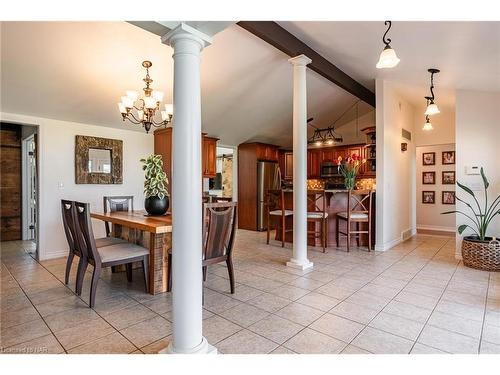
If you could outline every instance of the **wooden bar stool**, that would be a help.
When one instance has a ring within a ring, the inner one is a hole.
[[[352,235],[355,235],[358,248],[360,245],[360,234],[368,234],[368,250],[371,251],[372,233],[371,217],[372,213],[372,198],[373,190],[350,190],[348,193],[348,200],[347,211],[337,213],[336,234],[336,244],[339,248],[339,238],[341,234],[347,237],[347,251],[350,251],[350,240]],[[346,221],[347,225],[346,233],[339,230],[339,221]],[[365,230],[360,230],[360,223],[367,223],[369,229]],[[356,223],[356,229],[352,230],[352,223]]]
[[[315,241],[317,237],[321,239],[321,243],[323,250],[324,254],[328,245],[328,215],[326,201],[326,195],[324,190],[308,190],[307,197],[308,203],[307,222],[314,222],[314,230],[310,231],[308,229],[308,235],[312,234]],[[316,224],[320,223],[319,230],[316,230]]]
[[[293,210],[289,210],[285,209],[284,189],[279,190],[273,190],[268,191],[267,196],[267,200],[266,204],[267,208],[267,244],[269,244],[270,237],[271,217],[279,219],[275,221],[276,225],[275,226],[275,231],[281,230],[281,237],[282,247],[284,247],[285,239],[286,232],[290,232],[294,229],[286,229],[286,217],[293,215]]]

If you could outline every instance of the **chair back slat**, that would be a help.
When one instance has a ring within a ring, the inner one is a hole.
[[[134,211],[133,202],[134,197],[132,196],[103,196],[103,205],[104,213],[113,212]],[[111,234],[110,226],[108,222],[105,222],[106,234],[108,238]]]
[[[203,252],[203,260],[208,260],[217,258],[230,256],[232,251],[237,222],[237,202],[222,202],[220,203],[212,203],[204,204],[203,213],[204,211],[204,232],[203,237],[204,241]]]
[[[61,200],[61,207],[63,224],[64,230],[70,251],[77,256],[81,257],[81,251],[78,245],[77,235],[76,231],[75,222],[74,210],[75,208],[74,201],[66,200]]]
[[[308,212],[313,212],[322,213],[324,217],[326,213],[326,194],[324,190],[308,190],[307,195],[308,206],[307,208]]]
[[[350,190],[348,200],[348,214],[357,213],[362,213],[369,214],[371,210],[372,190]]]
[[[95,264],[101,263],[100,255],[98,253],[93,232],[90,214],[90,203],[75,202],[75,213],[76,229],[77,237],[80,248],[84,254],[89,260]]]

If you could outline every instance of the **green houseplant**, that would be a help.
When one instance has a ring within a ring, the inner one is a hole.
[[[168,182],[166,174],[163,170],[163,165],[162,156],[159,155],[152,154],[146,158],[140,159],[143,164],[143,169],[145,173],[144,191],[145,197],[145,209],[149,215],[154,216],[164,215],[169,207],[169,197],[167,188]]]
[[[492,271],[496,271],[500,270],[500,252],[497,245],[498,243],[495,238],[486,236],[487,230],[495,217],[500,214],[500,195],[496,197],[493,201],[488,202],[488,192],[489,182],[481,166],[480,173],[482,178],[484,190],[484,206],[482,207],[472,190],[466,186],[457,181],[458,186],[472,197],[472,202],[469,203],[457,197],[455,198],[467,206],[469,213],[457,210],[444,212],[441,214],[451,214],[456,213],[465,216],[471,223],[459,225],[457,229],[460,235],[468,228],[474,233],[463,238],[462,245],[462,256],[465,265],[475,268]]]

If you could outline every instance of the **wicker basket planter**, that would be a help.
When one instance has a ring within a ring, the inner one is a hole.
[[[473,236],[468,236],[463,239],[461,248],[463,261],[465,266],[486,271],[500,271],[500,249],[498,246],[498,242],[495,244],[489,242],[493,239],[490,237],[486,237],[484,242],[478,239],[480,238]]]

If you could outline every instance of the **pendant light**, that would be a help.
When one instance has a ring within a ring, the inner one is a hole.
[[[395,51],[390,47],[391,39],[389,38],[386,39],[386,36],[392,25],[392,21],[385,21],[384,25],[388,25],[388,27],[384,34],[382,39],[385,47],[381,53],[378,63],[376,64],[376,68],[380,69],[385,68],[392,68],[396,66],[400,61],[400,60],[397,56]]]
[[[429,71],[427,72],[431,73],[431,83],[430,88],[431,96],[425,98],[428,98],[428,104],[425,113],[426,116],[429,116],[440,113],[440,111],[437,105],[434,101],[435,100],[433,79],[434,74],[438,73],[441,71],[439,69],[431,68],[427,70]]]
[[[432,123],[430,121],[429,116],[426,116],[426,122],[424,123],[423,130],[426,131],[430,131],[434,129]]]

